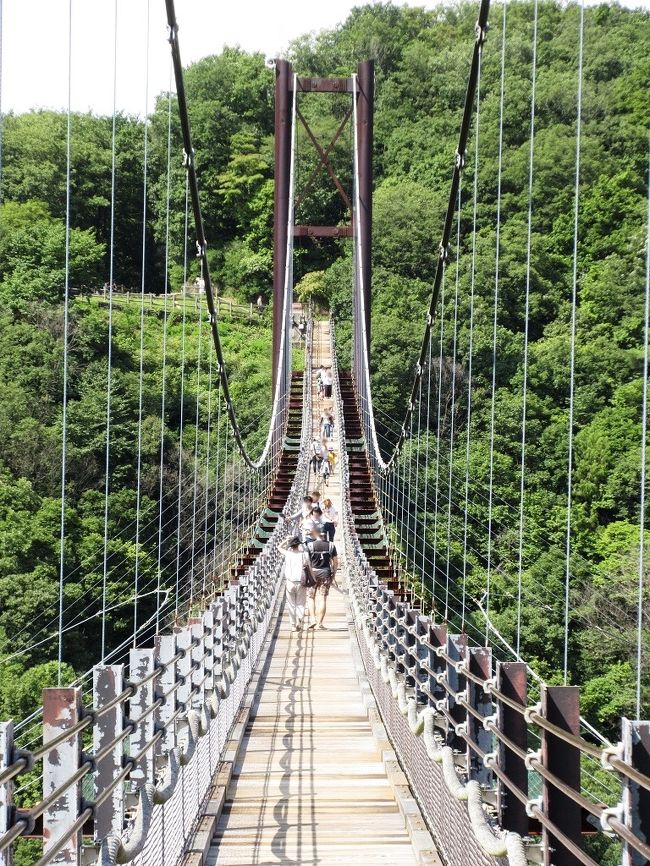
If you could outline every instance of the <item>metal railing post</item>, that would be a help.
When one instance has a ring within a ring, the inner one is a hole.
[[[0,839],[11,825],[14,785],[13,779],[0,784]],[[13,738],[13,721],[0,722],[0,772],[12,764],[14,751]],[[12,847],[0,852],[0,866],[12,866],[13,862]]]
[[[124,786],[118,783],[113,789],[110,797],[95,807],[94,822],[94,841],[99,842],[112,832],[118,834],[122,832],[124,815]],[[124,691],[124,665],[96,665],[93,670],[93,707],[97,712],[112,702]],[[95,754],[119,738],[124,730],[124,703],[119,703],[100,715],[93,728],[93,745]],[[120,739],[106,756],[97,760],[93,780],[93,789],[95,798],[108,789],[122,769],[122,759],[124,752],[124,743]]]
[[[153,649],[131,649],[129,655],[129,674],[132,682],[140,682],[147,679],[143,684],[137,686],[134,694],[129,703],[129,711],[130,719],[137,723],[137,727],[130,737],[130,754],[134,755],[140,752],[153,738],[155,721],[152,712],[141,718],[154,702],[155,681],[150,676],[155,670],[155,655]],[[154,781],[154,756],[153,749],[149,749],[140,759],[130,774],[130,778],[139,789],[143,784]]]
[[[169,752],[176,747],[176,725],[170,722],[177,708],[177,692],[172,690],[177,681],[177,662],[171,662],[177,651],[176,634],[160,635],[156,640],[156,654],[159,661],[164,667],[158,679],[156,695],[164,699],[159,711],[159,720],[164,732],[161,742],[161,751]]]
[[[43,692],[43,744],[46,745],[61,734],[77,725],[82,715],[81,688],[45,688]],[[80,814],[82,788],[81,779],[68,785],[67,789],[43,812],[43,849],[45,854],[72,828]],[[78,731],[43,756],[43,796],[44,800],[64,785],[80,767],[82,751],[81,736]],[[80,866],[81,834],[81,830],[75,831],[52,859],[50,863]]]
[[[630,828],[636,838],[646,841],[650,840],[650,791],[627,777],[624,783],[623,800],[625,825]],[[633,721],[623,718],[622,725],[623,759],[635,769],[650,778],[650,721]],[[623,866],[645,866],[647,859],[628,844],[624,842],[623,853]]]
[[[467,649],[466,661],[469,673],[478,677],[483,680],[490,680],[492,669],[492,652],[490,648],[476,647],[471,647]],[[467,696],[468,704],[481,716],[485,718],[492,715],[493,709],[492,697],[473,679],[467,678]],[[469,739],[484,753],[489,753],[492,749],[493,736],[474,715],[470,713],[467,719]],[[492,786],[492,771],[486,767],[481,758],[470,749],[468,755],[468,774],[470,779],[475,779],[483,786]]]
[[[545,769],[575,791],[580,792],[580,752],[573,746],[546,730],[542,728],[542,763]],[[553,687],[544,685],[541,692],[542,716],[556,726],[577,736],[580,732],[579,691],[578,687],[562,686]],[[547,780],[543,778],[543,812],[552,824],[580,848],[582,819],[580,806],[573,800]],[[577,859],[554,834],[544,827],[543,836],[544,866],[577,866]]]
[[[447,693],[443,686],[439,684],[436,677],[446,672],[446,664],[436,651],[439,648],[446,648],[447,640],[447,631],[446,626],[432,623],[429,628],[429,642],[432,648],[429,653],[429,667],[432,672],[429,677],[429,686],[434,702],[443,701],[447,707]]]
[[[204,704],[205,697],[204,676],[205,646],[205,634],[203,622],[201,618],[194,618],[190,620],[190,630],[193,646],[191,657],[192,665],[194,668],[192,675],[192,690],[196,689],[197,693],[191,698],[193,708],[201,708]]]
[[[528,741],[528,732],[523,710],[527,704],[527,675],[526,664],[519,662],[498,662],[496,676],[497,690],[522,707],[521,713],[497,699],[497,725],[500,732],[522,751],[526,752]],[[518,833],[523,836],[527,835],[529,828],[529,818],[524,804],[516,796],[512,795],[501,781],[497,781],[497,806],[503,828]],[[498,766],[512,784],[524,794],[528,795],[528,773],[524,760],[504,743],[499,740],[498,751]]]
[[[466,726],[467,712],[454,696],[464,691],[466,687],[466,678],[456,670],[456,663],[464,660],[467,644],[467,636],[463,634],[447,635],[447,654],[451,661],[447,663],[446,675],[450,690],[448,697],[449,712],[454,726]],[[462,753],[467,753],[467,745],[464,739],[456,735],[455,730],[449,730],[448,745]]]

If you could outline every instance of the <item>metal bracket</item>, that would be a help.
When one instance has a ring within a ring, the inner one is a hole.
[[[487,34],[489,29],[489,25],[487,22],[484,27],[481,27],[480,23],[477,21],[475,25],[475,29],[476,43],[479,47],[483,46],[487,38]]]
[[[535,810],[543,811],[543,801],[542,797],[538,797],[527,801],[525,808],[526,809],[526,813],[529,817],[534,818],[536,817]]]

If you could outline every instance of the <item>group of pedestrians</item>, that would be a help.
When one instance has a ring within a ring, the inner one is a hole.
[[[285,519],[293,523],[293,534],[279,545],[285,557],[286,603],[291,629],[295,631],[302,631],[306,605],[309,617],[308,629],[323,629],[329,591],[332,585],[339,589],[336,579],[338,556],[334,540],[338,518],[337,511],[330,498],[321,499],[320,490],[313,490],[311,494],[305,495],[300,510]],[[322,478],[323,483],[326,487],[337,461],[332,441],[335,427],[335,416],[331,403],[327,402],[323,407],[319,421],[320,438],[316,435],[310,445],[309,457],[314,475]],[[330,401],[332,397],[333,375],[330,367],[322,366],[316,374],[319,400]]]
[[[312,469],[315,476],[320,475],[325,486],[328,485],[330,476],[334,473],[337,458],[333,446],[327,444],[326,439],[319,440],[315,437],[310,446],[310,457]]]
[[[298,631],[302,630],[306,603],[310,620],[309,629],[326,629],[323,623],[326,612],[327,598],[332,584],[339,588],[335,578],[338,567],[338,554],[333,540],[339,516],[330,498],[324,498],[321,507],[319,490],[305,496],[300,511],[286,519],[298,521],[299,534],[294,534],[279,545],[285,557],[286,603],[292,630]]]

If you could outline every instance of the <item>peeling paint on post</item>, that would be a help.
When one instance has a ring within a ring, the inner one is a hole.
[[[211,604],[211,609],[214,619],[213,642],[213,652],[214,664],[213,669],[215,678],[221,676],[223,669],[223,643],[224,629],[223,625],[224,607],[222,601],[218,601]]]
[[[626,777],[623,792],[624,824],[634,832],[635,837],[647,843],[650,839],[650,791]],[[650,776],[650,721],[633,721],[623,718],[622,725],[623,759],[646,777]],[[648,859],[625,842],[623,853],[623,866],[646,866]]]
[[[191,700],[192,707],[199,709],[202,707],[205,699],[204,692],[204,672],[205,638],[204,629],[202,619],[195,618],[190,621],[190,632],[192,637],[193,647],[191,655],[193,669],[191,680],[193,690],[198,690]]]
[[[176,650],[186,650],[184,657],[179,659],[176,665],[177,675],[179,679],[183,678],[183,681],[176,691],[176,698],[179,704],[182,704],[186,711],[190,709],[188,703],[190,696],[191,683],[190,670],[192,663],[192,654],[190,651],[190,645],[192,641],[192,635],[189,628],[181,628],[176,633]]]
[[[44,745],[71,728],[81,719],[81,688],[48,688],[43,690],[43,741]],[[43,759],[43,795],[44,799],[64,784],[79,767],[81,758],[81,737],[78,732],[48,752]],[[43,846],[45,854],[59,840],[78,818],[81,800],[81,780],[70,785],[67,789],[43,814]],[[49,861],[53,864],[74,864],[80,866],[81,833],[77,832],[71,836],[59,853]]]
[[[130,736],[130,752],[131,756],[135,755],[145,748],[152,739],[154,734],[154,717],[152,712],[148,713],[145,718],[141,718],[146,711],[152,706],[154,699],[155,679],[150,679],[145,683],[137,687],[134,695],[130,700],[129,716],[131,720],[137,723],[136,731]],[[155,661],[153,649],[131,649],[129,655],[129,673],[131,682],[136,683],[140,682],[149,676],[154,670]],[[142,756],[130,774],[130,778],[138,789],[147,782],[154,782],[154,756],[153,749],[149,748],[147,752]]]
[[[205,654],[204,663],[205,679],[204,688],[209,697],[214,689],[214,671],[215,619],[213,609],[211,608],[203,612],[202,618],[204,637]]]
[[[96,807],[94,823],[94,840],[99,842],[112,832],[121,833],[123,828],[124,802],[124,793],[123,784],[119,783],[113,790],[111,797]],[[98,665],[93,668],[93,706],[97,711],[109,703],[124,690],[123,665]],[[96,722],[93,732],[93,745],[95,755],[123,732],[124,709],[122,703],[105,712]],[[124,744],[121,740],[104,758],[98,760],[93,778],[94,793],[95,797],[107,789],[122,769],[122,756],[124,752]]]
[[[11,820],[11,809],[13,801],[14,784],[12,779],[0,785],[0,838],[9,829]],[[13,761],[13,722],[0,722],[0,771],[6,769]],[[13,866],[12,845],[0,853],[0,866]]]
[[[157,691],[164,700],[159,712],[160,725],[165,729],[161,744],[161,752],[169,752],[176,746],[175,725],[169,722],[177,708],[177,696],[176,691],[170,693],[177,680],[177,663],[169,663],[177,652],[176,634],[158,636],[156,640],[157,656],[160,662],[164,667],[157,681]]]

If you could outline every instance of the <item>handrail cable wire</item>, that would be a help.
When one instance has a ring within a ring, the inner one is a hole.
[[[576,312],[577,304],[579,221],[580,189],[580,162],[582,107],[583,54],[584,44],[584,0],[580,1],[578,73],[576,136],[576,153],[574,207],[573,268],[572,277],[572,294],[570,336],[570,382],[569,405],[568,442],[566,543],[564,621],[564,649],[563,680],[565,686],[568,681],[568,655],[570,604],[571,548],[571,527],[573,458],[573,443],[575,376]]]
[[[140,531],[142,484],[141,480],[142,468],[142,442],[144,383],[144,350],[146,262],[147,245],[146,243],[147,217],[148,175],[149,123],[146,113],[149,91],[150,20],[150,0],[147,0],[146,11],[145,60],[145,109],[143,167],[142,217],[141,268],[140,317],[139,372],[137,450],[136,526],[134,568],[134,634],[137,629],[139,572],[140,568]]]
[[[427,395],[425,449],[425,459],[423,503],[423,526],[427,527],[428,521],[427,499],[428,493],[428,478],[430,435],[430,407],[431,385],[432,343],[432,333],[430,332],[428,338],[427,375]],[[425,569],[426,534],[423,531],[422,557],[421,568],[421,585],[422,593],[424,596],[425,578],[424,580]]]
[[[72,79],[72,0],[68,1],[68,94],[66,144],[66,193],[65,216],[65,261],[64,284],[63,371],[62,418],[61,490],[60,527],[59,599],[59,628],[57,682],[61,686],[63,646],[62,638],[65,561],[65,520],[67,444],[68,360],[69,305],[70,291],[70,247],[71,215],[71,144],[72,122],[71,101]]]
[[[170,249],[170,219],[171,207],[170,203],[171,187],[171,122],[172,92],[171,81],[172,69],[170,60],[170,72],[167,105],[167,141],[166,186],[165,232],[164,282],[163,287],[164,297],[162,357],[161,398],[160,448],[159,467],[159,508],[157,558],[158,580],[157,588],[160,593],[161,581],[163,498],[166,395],[167,377],[167,339],[168,317],[169,273]],[[157,604],[156,627],[156,635],[160,632],[160,620]]]
[[[526,439],[527,431],[527,402],[530,292],[532,253],[533,180],[534,174],[534,147],[536,110],[537,45],[538,11],[538,0],[534,1],[531,98],[529,153],[527,238],[524,325],[524,339],[522,381],[522,420],[520,462],[520,484],[518,562],[516,647],[519,654],[521,639],[521,618],[525,516],[524,512],[525,500]]]
[[[109,516],[111,423],[112,373],[113,309],[114,262],[115,252],[114,240],[115,236],[116,172],[116,128],[117,106],[117,60],[118,30],[118,0],[114,0],[113,86],[113,104],[111,146],[111,189],[108,300],[107,370],[106,391],[106,427],[104,500],[103,576],[102,591],[101,658],[105,656],[106,630],[105,612],[106,606],[108,571],[108,524]]]
[[[476,280],[478,187],[480,131],[481,70],[482,56],[480,54],[476,91],[474,161],[472,221],[472,229],[470,273],[470,295],[469,334],[467,372],[467,398],[465,452],[465,466],[463,540],[462,590],[461,613],[461,632],[465,631],[466,615],[467,549],[468,543],[469,488],[470,476],[471,438],[472,406],[474,325],[474,315]],[[504,0],[504,16],[505,12],[506,0]]]
[[[647,209],[646,256],[644,331],[643,388],[642,430],[641,445],[641,466],[639,536],[639,559],[637,613],[636,682],[636,718],[641,719],[641,682],[642,660],[643,620],[643,605],[645,576],[644,572],[645,560],[645,502],[646,466],[648,399],[648,367],[650,316],[650,146],[649,148]]]
[[[506,28],[506,27],[504,19],[502,30],[499,117],[499,128],[497,174],[496,230],[495,245],[495,272],[493,314],[490,428],[489,459],[488,505],[487,556],[486,581],[486,621],[485,644],[488,645],[488,636],[487,621],[490,617],[492,555],[493,551],[492,534],[493,510],[494,455],[495,433],[496,385],[497,345],[499,301],[501,222],[504,117],[505,93]],[[506,6],[504,1],[503,14],[505,20]]]
[[[110,564],[112,569],[118,568],[129,561],[128,555],[115,563]],[[27,630],[32,624],[28,624],[12,636],[13,641]],[[81,599],[77,599],[64,607],[64,613],[71,611],[74,606]],[[172,522],[176,522],[176,515],[174,514],[163,524],[163,528],[167,528]],[[260,413],[244,430],[252,428],[264,413]],[[40,632],[57,621],[56,616],[40,628]],[[92,599],[77,615],[81,614],[94,604],[97,599]],[[29,651],[37,645],[33,644],[20,651],[20,654]],[[144,544],[154,538],[156,534],[156,529],[145,540]],[[156,518],[152,518],[145,526],[152,526],[156,523]],[[101,574],[100,579],[89,586],[89,589],[101,583]],[[0,664],[5,662],[12,656],[0,658]],[[187,518],[181,525],[185,528],[191,518]],[[165,508],[165,512],[170,511],[174,506],[170,504]],[[101,603],[100,608],[95,616],[101,616]],[[98,565],[95,570],[100,570]]]
[[[177,505],[176,571],[176,579],[175,594],[176,602],[175,617],[178,618],[179,583],[180,579],[180,554],[181,540],[180,531],[183,477],[183,448],[184,414],[185,368],[186,350],[186,305],[184,301],[183,305],[181,345],[181,372],[178,458]],[[189,175],[185,177],[185,206],[183,244],[183,297],[185,302],[185,296],[187,281],[187,250],[189,211]]]
[[[442,378],[445,324],[445,274],[443,270],[440,297],[440,324],[438,370],[437,404],[436,423],[436,457],[435,480],[434,513],[433,554],[432,579],[432,594],[435,610],[435,591],[437,579],[437,568],[436,564],[438,537],[438,508],[440,488],[440,444],[441,438]]]
[[[209,349],[208,388],[207,421],[206,444],[205,477],[204,482],[205,489],[204,494],[204,503],[203,554],[203,566],[202,597],[205,598],[206,592],[208,561],[207,551],[208,547],[208,525],[210,494],[210,468],[211,446],[212,420],[212,401],[213,379],[213,347],[210,341]]]
[[[457,206],[457,226],[454,289],[453,324],[452,353],[450,431],[449,436],[449,459],[448,492],[446,558],[447,560],[445,579],[445,606],[444,619],[447,620],[448,610],[451,552],[452,503],[451,495],[452,483],[452,471],[454,455],[455,414],[456,410],[456,376],[458,341],[458,313],[460,278],[460,256],[461,234],[462,200],[462,184],[459,180]]]
[[[200,308],[199,317],[196,369],[196,393],[194,427],[195,432],[194,439],[193,483],[192,514],[192,529],[190,551],[191,555],[190,576],[190,606],[192,606],[194,595],[194,579],[196,532],[196,518],[197,496],[199,449],[199,424],[200,402],[200,378],[201,374],[203,315]]]

